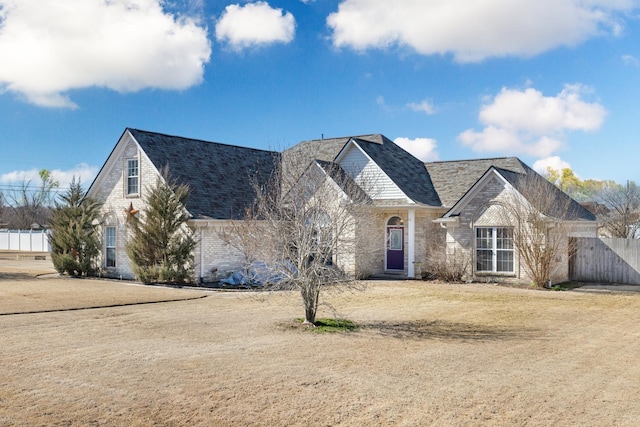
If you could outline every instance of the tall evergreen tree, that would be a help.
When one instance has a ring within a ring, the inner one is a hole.
[[[50,240],[52,251],[52,259],[55,269],[60,273],[75,276],[84,276],[94,274],[97,269],[97,260],[100,253],[99,216],[100,204],[94,200],[85,196],[85,192],[82,188],[80,181],[73,178],[68,191],[58,196],[61,202],[56,202],[56,207],[50,219]]]
[[[140,213],[140,217],[132,216],[128,223],[131,234],[126,247],[127,253],[133,265],[133,271],[137,278],[145,283],[159,282],[168,283],[177,283],[190,282],[193,277],[193,251],[196,243],[192,231],[186,223],[190,216],[184,207],[190,191],[188,185],[179,185],[174,181],[170,180],[168,169],[164,169],[158,178],[155,187],[151,188],[145,198],[145,206]]]

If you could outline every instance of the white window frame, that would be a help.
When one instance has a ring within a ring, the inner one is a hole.
[[[474,249],[475,261],[475,271],[478,273],[515,274],[515,250],[513,236],[513,228],[496,226],[491,227],[479,226],[474,228],[474,239],[475,245]],[[479,251],[491,251],[491,270],[483,270],[479,269]],[[511,270],[498,270],[499,261],[498,253],[504,254],[511,253]],[[504,248],[504,244],[498,246],[498,230],[509,230],[510,236],[507,238],[510,243],[509,247]],[[488,238],[484,238],[484,241],[488,243],[487,247],[481,247],[480,243],[483,238],[478,236],[480,230],[489,230],[490,232]]]
[[[127,197],[132,197],[139,196],[140,192],[140,163],[138,158],[130,158],[126,159],[125,168],[125,192]],[[131,180],[135,180],[135,191],[132,191],[132,187]],[[133,168],[130,165],[135,161],[135,174],[132,173]]]
[[[106,268],[115,268],[117,265],[117,235],[115,226],[105,226],[104,229],[105,251],[105,257],[104,264]],[[108,256],[111,248],[113,255],[112,262],[113,260],[113,265],[109,265],[111,258]],[[112,236],[109,236],[109,230],[112,230]],[[111,237],[113,241],[111,243]]]

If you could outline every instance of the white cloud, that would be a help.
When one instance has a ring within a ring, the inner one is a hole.
[[[503,88],[490,105],[483,106],[479,117],[481,122],[485,124],[491,124],[508,129],[515,129],[535,134],[542,134],[553,133],[564,130],[574,130],[591,131],[599,129],[606,114],[604,107],[597,103],[590,103],[582,100],[582,95],[590,92],[589,88],[579,85],[566,85],[562,91],[555,97],[544,96],[539,90],[528,88],[523,91]]]
[[[249,3],[244,6],[237,4],[228,5],[218,20],[215,27],[216,38],[219,42],[228,44],[234,50],[238,50],[276,43],[289,43],[294,39],[296,25],[294,16],[290,13],[278,8],[272,8],[267,2],[259,1],[254,3]]]
[[[424,100],[419,103],[409,103],[408,102],[407,107],[413,111],[419,112],[423,112],[428,115],[433,115],[435,112],[435,108],[431,101],[429,100]]]
[[[98,168],[85,163],[81,163],[68,170],[55,169],[50,171],[53,179],[59,182],[61,190],[68,188],[74,176],[77,182],[79,179],[84,188],[88,188],[91,183],[98,173]],[[39,169],[29,169],[31,170],[14,171],[0,175],[0,183],[8,184],[21,185],[24,183],[31,183],[31,185],[38,185],[41,181],[39,174]]]
[[[206,30],[193,18],[166,13],[162,8],[163,0],[60,0],[52,1],[30,0],[0,0],[0,89],[22,95],[28,102],[47,107],[77,107],[66,93],[73,89],[104,87],[120,92],[132,92],[147,88],[173,89],[182,90],[202,81],[204,64],[209,61],[211,49]]]
[[[594,131],[600,128],[607,113],[603,106],[596,102],[583,101],[583,96],[591,91],[582,85],[567,85],[556,97],[549,97],[532,88],[528,88],[523,91],[503,88],[501,92],[493,98],[489,98],[487,103],[480,109],[479,120],[486,127],[480,132],[470,129],[459,135],[458,139],[465,145],[479,152],[493,151],[503,154],[525,154],[536,157],[548,157],[561,148],[564,135],[569,131]]]
[[[348,47],[358,50],[396,46],[407,46],[424,55],[452,53],[458,62],[475,62],[491,57],[518,56],[532,56],[562,46],[575,46],[591,38],[608,34],[618,35],[622,32],[624,15],[637,8],[636,0],[500,0],[478,1],[458,0],[436,1],[408,0],[342,0],[337,11],[329,15],[327,22],[332,31],[333,44],[337,47]]]
[[[625,65],[634,66],[640,66],[640,59],[639,59],[632,55],[624,54],[626,55],[622,55],[621,59]]]
[[[436,149],[436,140],[429,138],[419,138],[411,139],[404,137],[400,137],[393,140],[396,144],[420,160],[426,162],[439,160],[439,155]]]
[[[552,156],[550,157],[544,158],[537,161],[533,164],[533,169],[542,175],[546,175],[548,172],[548,167],[557,171],[567,168],[572,169],[569,163],[563,160],[558,156]]]

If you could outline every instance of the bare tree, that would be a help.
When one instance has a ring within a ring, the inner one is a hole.
[[[0,228],[4,228],[8,225],[5,221],[4,217],[5,205],[5,199],[4,195],[0,190]]]
[[[6,215],[9,228],[20,229],[29,229],[35,224],[42,225],[46,225],[51,214],[57,189],[59,188],[59,182],[53,178],[50,172],[46,168],[39,171],[40,182],[35,186],[31,181],[24,180],[17,189],[10,191],[6,194],[11,210],[10,215]]]
[[[627,181],[625,185],[615,184],[608,185],[601,193],[601,202],[604,204],[605,208],[600,216],[604,223],[606,229],[612,237],[629,239],[640,238],[640,188],[632,181]]]
[[[253,208],[248,211],[244,221],[234,222],[220,234],[224,241],[238,249],[245,257],[247,270],[252,263],[252,269],[258,273],[270,289],[297,289],[301,294],[307,324],[314,324],[322,292],[357,287],[357,259],[368,247],[362,229],[370,219],[369,213],[371,200],[362,186],[358,184],[337,164],[316,160],[309,162],[309,154],[289,153],[278,165],[275,175],[265,183],[254,181],[256,197]],[[300,173],[302,161],[308,166]],[[255,268],[255,261],[259,261],[259,267]]]
[[[530,170],[526,175],[514,174],[513,185],[517,191],[512,193],[506,202],[502,203],[506,221],[512,225],[512,239],[521,264],[536,287],[546,287],[559,274],[562,267],[567,265],[568,259],[572,251],[573,240],[569,238],[569,234],[572,229],[571,221],[579,218],[581,208],[576,202],[536,173]]]

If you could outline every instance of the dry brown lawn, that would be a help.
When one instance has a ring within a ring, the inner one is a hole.
[[[637,425],[640,415],[640,294],[533,291],[486,285],[454,285],[420,282],[371,282],[365,292],[328,297],[338,313],[323,307],[320,317],[347,317],[363,326],[356,333],[318,334],[286,326],[302,313],[297,295],[214,292],[135,286],[118,282],[33,277],[29,272],[13,275],[0,263],[0,312],[42,311],[30,314],[0,315],[0,425],[191,426],[302,425],[306,426],[419,425]],[[67,311],[43,311],[93,306],[138,303],[142,304]]]

